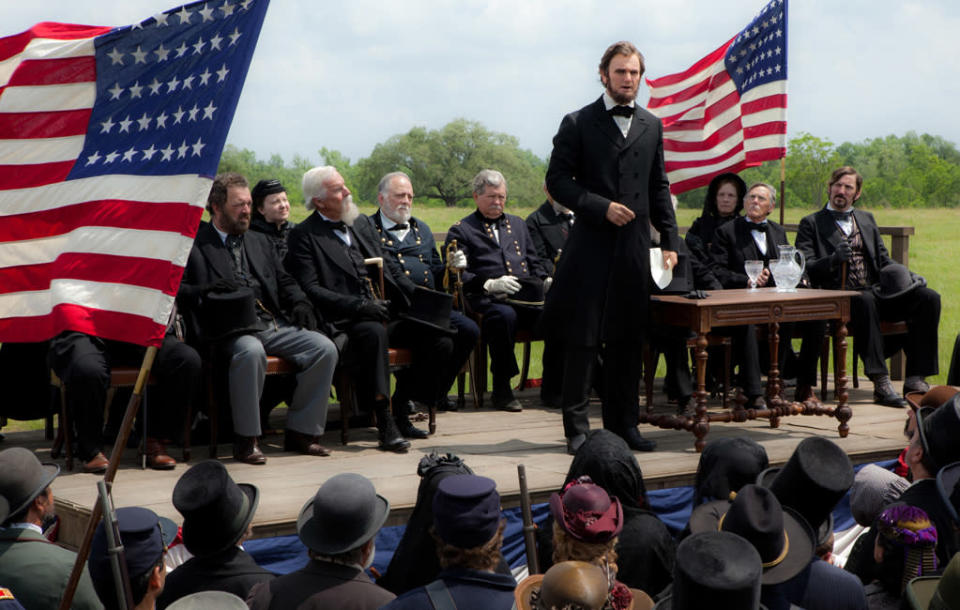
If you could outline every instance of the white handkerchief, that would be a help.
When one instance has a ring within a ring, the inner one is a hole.
[[[661,248],[652,248],[649,250],[650,256],[650,270],[652,279],[658,288],[663,289],[671,283],[673,277],[672,268],[668,269],[664,269],[664,263],[663,254]]]

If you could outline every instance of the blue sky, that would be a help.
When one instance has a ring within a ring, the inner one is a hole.
[[[316,161],[320,147],[338,150],[354,160],[369,154],[376,144],[418,125],[436,129],[461,116],[517,137],[521,146],[545,158],[562,115],[595,99],[601,91],[595,68],[606,45],[621,38],[633,41],[646,56],[647,76],[656,77],[681,71],[729,39],[763,7],[763,0],[632,0],[409,0],[402,2],[383,0],[273,0],[228,140],[265,158],[276,152],[288,160],[296,153]],[[931,133],[960,144],[960,121],[955,119],[960,90],[960,4],[952,0],[930,0],[925,2],[792,0],[789,13],[789,95],[788,128],[791,136],[804,130],[837,143],[912,131]],[[2,10],[2,36],[19,32],[40,21],[59,21],[100,25],[124,25],[178,5],[164,0],[43,0],[7,4]]]

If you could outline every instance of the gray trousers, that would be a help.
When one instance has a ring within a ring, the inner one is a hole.
[[[288,411],[286,428],[308,435],[321,435],[324,431],[332,381],[338,358],[336,346],[329,338],[318,332],[310,331],[279,322],[279,329],[272,328],[255,334],[239,336],[226,346],[230,357],[228,381],[234,431],[239,436],[257,436],[261,435],[259,404],[264,385],[267,355],[278,356],[294,364],[301,371],[296,375],[297,385]]]

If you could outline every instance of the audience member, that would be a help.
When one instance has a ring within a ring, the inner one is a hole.
[[[250,534],[250,525],[256,512],[259,500],[259,491],[256,486],[244,483],[236,484],[220,461],[207,460],[194,465],[181,476],[174,488],[172,498],[173,504],[183,517],[182,534],[184,547],[194,556],[168,574],[164,591],[158,601],[158,608],[163,609],[182,597],[201,591],[226,591],[244,599],[255,584],[272,580],[274,575],[256,564],[252,557],[243,550],[241,545]]]
[[[272,244],[280,260],[285,260],[288,249],[287,242],[289,231],[297,224],[289,220],[290,212],[290,205],[286,190],[278,179],[265,179],[259,181],[253,188],[251,193],[253,208],[250,229],[266,236]]]
[[[767,453],[763,446],[748,437],[726,437],[708,441],[700,456],[694,484],[693,508],[705,502],[730,499],[731,493],[737,492],[746,484],[755,482],[757,478],[769,465]]]
[[[522,218],[504,213],[507,197],[507,183],[500,171],[484,169],[473,178],[473,196],[477,210],[455,223],[448,231],[444,249],[454,240],[466,258],[466,267],[461,274],[469,312],[482,315],[481,334],[489,348],[492,379],[492,400],[494,408],[514,412],[522,411],[522,407],[512,393],[510,379],[519,372],[514,351],[516,330],[532,330],[537,323],[541,310],[539,306],[514,305],[509,302],[542,303],[549,276],[536,251],[534,243]],[[545,370],[554,367],[555,352],[546,344],[543,357]]]
[[[879,572],[880,580],[887,591],[899,598],[904,591],[908,582],[914,578],[939,572],[935,551],[938,535],[936,528],[922,509],[904,504],[896,503],[884,509],[877,521],[878,533],[874,550],[876,562],[882,566]]]
[[[438,574],[437,579],[426,585],[406,592],[383,608],[391,610],[450,606],[463,610],[510,609],[513,605],[516,582],[511,574],[497,573],[496,569],[501,560],[501,550],[505,524],[500,511],[500,498],[492,479],[469,474],[457,474],[440,480],[433,502],[434,527],[433,532],[442,571]],[[453,604],[442,605],[442,600]]]
[[[607,582],[607,575],[600,567],[587,562],[575,561],[557,563],[543,574],[531,575],[519,584],[515,592],[516,607],[520,610],[552,610],[557,609],[582,610],[604,610],[612,607]],[[646,593],[631,588],[633,596],[632,610],[649,610],[654,607],[653,601]]]
[[[298,535],[308,550],[309,562],[299,570],[254,586],[246,600],[252,610],[266,610],[270,608],[337,608],[360,610],[379,608],[394,599],[394,594],[374,584],[364,572],[373,562],[376,536],[389,514],[389,502],[375,491],[373,484],[363,475],[343,472],[328,479],[302,508],[297,523]]]
[[[0,610],[23,610],[22,605],[16,599],[13,593],[8,588],[0,587]],[[3,524],[9,514],[9,504],[3,496],[0,496],[0,524]]]
[[[116,509],[117,528],[120,536],[115,544],[122,545],[131,599],[138,610],[153,610],[164,585],[166,575],[164,556],[167,547],[177,534],[177,526],[171,520],[159,517],[151,510],[140,507],[124,507]],[[115,549],[109,547],[105,521],[101,520],[95,531],[87,564],[94,587],[105,609],[127,608],[126,599],[121,600],[113,571],[112,558]]]
[[[814,288],[855,290],[858,294],[851,298],[850,328],[866,373],[874,385],[874,403],[901,408],[907,404],[893,389],[885,361],[885,341],[880,328],[880,321],[906,321],[909,332],[904,336],[902,346],[906,356],[906,377],[903,388],[904,394],[915,390],[926,391],[928,385],[924,378],[938,373],[938,328],[941,308],[940,295],[926,286],[925,280],[893,261],[889,256],[872,213],[854,207],[862,192],[863,177],[852,167],[844,166],[834,171],[828,183],[829,198],[822,210],[801,219],[795,245],[806,257],[806,269]]]
[[[51,484],[59,472],[59,467],[52,464],[41,464],[32,452],[22,447],[13,447],[0,451],[0,495],[9,503],[9,512],[0,531],[0,584],[14,591],[19,602],[28,608],[58,608],[76,560],[76,554],[49,541],[43,534],[43,527],[55,518],[54,499]],[[98,609],[102,607],[92,583],[88,569],[84,565],[71,607],[77,609]]]
[[[850,490],[850,509],[854,519],[864,530],[854,542],[843,566],[848,571],[858,576],[864,585],[868,585],[878,577],[878,566],[874,556],[874,551],[878,530],[876,523],[884,509],[898,500],[903,491],[909,486],[909,482],[904,478],[874,464],[867,464],[856,473],[853,485]]]
[[[201,223],[186,265],[178,297],[185,314],[189,314],[193,341],[212,344],[215,353],[227,358],[227,383],[233,421],[235,459],[248,464],[262,464],[267,461],[258,444],[258,436],[262,434],[259,402],[263,392],[267,355],[280,356],[297,367],[297,386],[288,408],[284,442],[284,449],[317,456],[329,455],[329,450],[318,444],[325,425],[331,384],[338,357],[336,347],[329,338],[317,331],[318,322],[311,304],[290,274],[286,271],[269,240],[261,234],[249,231],[252,199],[246,179],[239,174],[228,172],[217,176],[210,191],[207,208],[211,215],[211,223]]]
[[[412,215],[413,189],[409,177],[402,172],[391,172],[381,178],[378,188],[379,211],[370,216],[379,235],[381,248],[386,255],[393,258],[401,271],[417,286],[429,290],[443,290],[443,279],[446,265],[438,252],[431,229],[426,223]],[[425,374],[419,379],[404,380],[403,385],[420,394],[406,397],[443,410],[456,410],[456,405],[447,396],[458,374],[476,346],[481,332],[477,324],[462,313],[454,310],[449,313],[449,328],[456,332],[450,337],[453,347],[448,359],[434,362],[438,368],[430,371],[425,367],[410,367],[396,372],[398,387],[403,378],[419,372]],[[461,250],[448,263],[454,267],[465,267],[467,262]]]

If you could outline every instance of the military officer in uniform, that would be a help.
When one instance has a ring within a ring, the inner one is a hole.
[[[389,256],[395,259],[405,275],[415,284],[431,290],[442,290],[442,276],[446,266],[437,250],[434,238],[429,226],[421,220],[412,216],[413,190],[409,177],[404,172],[391,172],[382,177],[378,187],[378,201],[381,209],[371,217],[380,237],[381,249]],[[455,409],[455,404],[447,398],[450,387],[475,346],[481,332],[476,323],[461,313],[454,310],[450,316],[450,326],[457,332],[453,337],[453,351],[450,358],[443,364],[439,377],[438,394],[435,399],[437,408],[443,410]],[[450,263],[461,268],[466,266],[464,253],[458,251]],[[397,377],[401,377],[407,372],[398,370]]]
[[[549,277],[539,258],[523,218],[503,213],[507,192],[506,182],[501,172],[486,169],[479,172],[473,180],[473,196],[478,209],[452,226],[447,234],[447,244],[455,239],[466,260],[466,267],[462,275],[468,306],[472,311],[483,316],[481,331],[489,348],[493,381],[492,401],[495,408],[513,412],[523,410],[510,388],[510,379],[519,372],[514,352],[516,329],[533,329],[541,312],[539,308],[511,305],[505,300],[521,291],[521,281],[531,285],[541,282],[545,290],[549,285]],[[554,355],[545,346],[544,368],[549,369]]]

